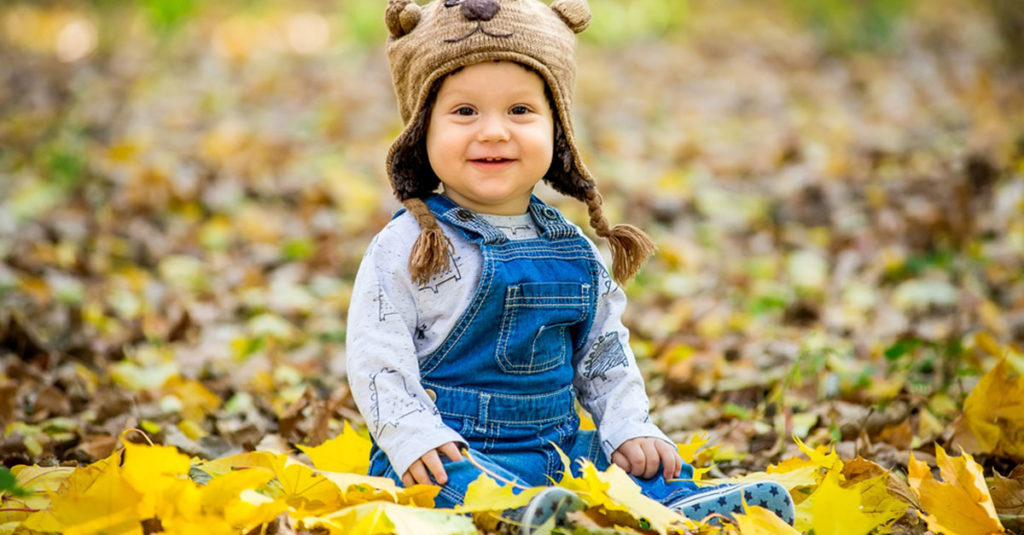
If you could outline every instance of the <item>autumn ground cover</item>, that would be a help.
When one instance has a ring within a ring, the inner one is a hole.
[[[577,111],[582,148],[602,186],[611,219],[639,224],[659,243],[659,254],[627,289],[631,300],[626,319],[652,397],[652,414],[706,481],[775,479],[787,486],[798,506],[797,531],[817,533],[1022,533],[1024,502],[1024,89],[1018,29],[1024,17],[1009,0],[704,2],[592,0],[596,22],[582,36]],[[481,479],[461,515],[431,510],[433,487],[399,489],[365,475],[368,441],[344,379],[345,318],[351,283],[364,248],[396,207],[383,177],[383,153],[400,128],[384,57],[381,1],[105,2],[5,2],[0,8],[0,368],[0,532],[482,533],[498,529],[493,514],[528,497]],[[640,498],[617,471],[589,471],[561,483],[584,496],[590,508],[575,516],[572,533],[787,532],[757,508],[723,527],[689,524]],[[543,190],[572,220],[585,221],[584,208]]]

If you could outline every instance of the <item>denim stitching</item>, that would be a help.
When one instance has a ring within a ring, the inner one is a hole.
[[[528,284],[510,286],[506,293],[501,326],[495,356],[498,365],[504,372],[517,375],[535,374],[557,368],[567,356],[565,337],[566,326],[576,325],[587,318],[586,311],[590,285],[573,283],[528,283],[530,288],[539,295],[520,295]],[[530,356],[527,362],[521,363],[509,355],[509,341],[515,331],[522,308],[537,309],[549,308],[578,313],[573,320],[549,325],[543,325],[533,338],[530,349]],[[537,344],[548,327],[559,328],[555,335],[559,340],[560,348],[556,355],[551,356],[537,363]],[[565,292],[575,292],[584,296],[552,296],[544,295],[546,288],[556,289]]]
[[[456,327],[441,346],[427,360],[427,364],[421,367],[421,377],[437,368],[444,360],[452,349],[469,329],[483,305],[484,297],[489,294],[493,281],[493,269],[488,269],[488,261],[494,262],[484,250],[480,285],[469,306],[456,323]]]

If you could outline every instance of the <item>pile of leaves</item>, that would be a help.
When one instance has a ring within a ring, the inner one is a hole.
[[[887,19],[885,45],[865,51],[824,42],[799,17],[837,20],[822,2],[691,4],[668,11],[595,0],[595,12],[621,16],[622,26],[601,23],[582,35],[576,125],[585,159],[598,177],[610,219],[634,223],[651,233],[660,250],[628,290],[627,324],[652,397],[652,418],[686,450],[707,481],[781,476],[800,507],[798,530],[822,533],[842,514],[821,507],[841,499],[843,515],[862,510],[867,517],[841,529],[968,532],[941,515],[950,509],[1019,531],[1024,450],[1020,379],[1024,324],[1024,77],[997,28],[1015,15],[965,0],[900,3],[899,18]],[[157,533],[198,521],[230,529],[321,529],[398,529],[406,513],[454,531],[498,529],[485,518],[518,500],[492,488],[468,519],[402,507],[429,503],[429,490],[409,494],[366,476],[358,464],[340,468],[296,451],[347,440],[342,460],[363,459],[345,422],[365,434],[344,376],[345,317],[354,274],[366,245],[397,206],[384,179],[383,156],[400,128],[383,51],[378,1],[351,0],[331,13],[315,2],[226,2],[172,14],[160,0],[139,3],[12,3],[0,13],[0,332],[0,450],[3,497],[0,530],[93,531],[98,523]],[[590,495],[579,531],[714,529],[673,524],[633,501],[615,470],[562,483]],[[585,208],[546,189],[539,193],[586,229]],[[305,477],[325,481],[323,496],[303,495]],[[116,505],[98,498],[105,492],[125,493]]]
[[[130,442],[107,458],[81,468],[16,466],[12,472],[15,481],[1,481],[3,532],[118,533],[218,533],[263,532],[459,534],[515,528],[516,520],[508,513],[524,506],[544,487],[523,488],[482,475],[468,489],[465,502],[453,510],[430,509],[439,487],[422,484],[400,489],[391,479],[365,476],[371,443],[347,426],[339,436],[314,447],[300,447],[308,463],[296,459],[285,443],[267,444],[259,450],[208,461],[191,459],[172,446],[141,445]],[[795,499],[797,515],[794,529],[755,503],[748,503],[746,512],[729,519],[713,515],[699,522],[684,518],[642,495],[638,486],[616,465],[602,472],[584,460],[575,476],[563,454],[564,476],[557,484],[578,494],[588,507],[569,516],[574,533],[710,533],[777,534],[806,532],[866,535],[876,530],[908,532],[924,523],[933,533],[978,534],[1004,533],[1000,518],[1019,524],[1024,518],[1024,465],[1018,466],[1008,478],[997,474],[991,493],[979,466],[968,453],[952,458],[939,446],[935,457],[943,480],[935,480],[928,464],[911,456],[906,481],[868,459],[842,460],[833,449],[808,447],[796,440],[806,459],[793,457],[760,472],[727,481],[735,484],[772,480],[783,484]],[[1007,385],[999,367],[983,379],[986,388],[998,389],[1008,397],[999,410],[1020,416],[1024,377]],[[686,462],[699,465],[701,454],[708,459],[707,440],[698,438],[678,447]],[[988,416],[968,411],[967,420]],[[1024,421],[1010,421],[1010,426],[1024,427]],[[709,468],[697,469],[697,481]],[[543,531],[556,529],[552,519]],[[990,402],[991,392],[978,395]]]

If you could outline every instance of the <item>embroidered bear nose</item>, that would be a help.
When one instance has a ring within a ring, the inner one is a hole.
[[[492,19],[499,10],[499,3],[495,0],[463,0],[461,4],[461,13],[468,21],[488,21]]]

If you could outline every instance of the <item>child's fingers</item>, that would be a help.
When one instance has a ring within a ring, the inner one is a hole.
[[[682,460],[677,450],[667,443],[660,440],[655,440],[655,446],[661,459],[665,479],[677,478],[681,471]]]
[[[611,463],[629,472],[630,470],[630,461],[620,451],[616,450],[611,453]]]
[[[464,461],[463,457],[460,452],[457,445],[453,442],[448,442],[440,447],[439,450],[440,451],[452,461]]]
[[[643,451],[636,444],[636,439],[630,439],[617,449],[611,453],[611,461],[634,476],[637,476],[635,468],[643,463]]]
[[[647,479],[653,477],[657,474],[661,461],[659,453],[655,446],[656,439],[644,439],[640,441],[640,446],[643,452],[643,463],[640,467],[640,474],[635,474]]]
[[[629,472],[630,470],[630,461],[620,451],[616,450],[611,453],[611,462],[615,465]]]
[[[403,477],[403,482],[408,486],[415,484],[432,484],[422,461],[423,457],[412,464]]]
[[[440,458],[436,449],[426,453],[421,459],[426,467],[433,476],[434,480],[440,485],[443,485],[447,483],[447,475]]]

